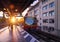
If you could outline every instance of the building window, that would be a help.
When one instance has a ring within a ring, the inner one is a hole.
[[[49,6],[50,8],[55,6],[54,2],[53,2],[49,4]]]
[[[42,10],[46,10],[48,7],[48,5],[47,5],[43,7]]]
[[[54,27],[49,27],[48,32],[53,31],[54,31]]]
[[[43,19],[43,23],[48,23],[48,19]]]
[[[49,23],[54,23],[54,19],[49,19]]]
[[[40,24],[41,26],[41,23]]]
[[[39,27],[42,28],[42,26]]]
[[[34,11],[35,16],[37,14],[39,14],[39,10],[37,9],[35,10]]]
[[[42,0],[42,4],[46,3],[48,0]]]
[[[43,30],[48,30],[48,26],[43,26]]]
[[[38,26],[37,29],[41,30],[42,26]]]
[[[34,13],[38,12],[36,11],[38,10],[34,10]]]
[[[44,13],[43,12],[43,16],[48,16],[48,12]]]
[[[40,19],[41,21],[41,18]]]
[[[55,14],[54,10],[49,12],[49,16],[54,16]]]

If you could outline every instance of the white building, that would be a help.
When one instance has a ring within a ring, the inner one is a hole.
[[[40,25],[40,29],[45,32],[50,33],[55,35],[59,35],[60,37],[60,32],[59,34],[60,30],[60,2],[59,4],[60,0],[39,0],[39,3],[38,3],[34,6],[28,11],[28,16],[36,17],[38,21],[37,24],[39,27]]]

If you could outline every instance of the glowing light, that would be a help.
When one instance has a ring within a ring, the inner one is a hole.
[[[6,13],[4,13],[5,18],[10,18],[8,14]]]
[[[11,4],[10,7],[10,9],[14,9],[14,4]]]
[[[10,17],[7,17],[5,14],[5,18],[8,18]]]
[[[22,14],[22,16],[25,16],[28,11],[30,8],[28,8],[25,10],[24,11]]]
[[[11,23],[14,24],[16,23],[16,18],[15,17],[11,17],[10,20]]]
[[[39,1],[40,0],[38,0],[34,1],[31,5],[31,6],[35,6]]]
[[[3,11],[0,11],[0,17],[3,17]]]
[[[16,17],[18,21],[18,22],[23,23],[24,21],[24,17]]]
[[[19,10],[15,9],[16,12]]]
[[[6,8],[3,9],[6,10]]]

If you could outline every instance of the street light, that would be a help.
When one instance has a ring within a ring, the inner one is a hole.
[[[10,16],[10,22],[11,24],[15,24],[16,22],[16,17],[12,16],[11,18]]]

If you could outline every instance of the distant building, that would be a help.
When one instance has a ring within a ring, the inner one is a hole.
[[[38,3],[34,6],[28,11],[28,15],[26,16],[29,16],[36,17],[38,21],[37,24],[39,27],[40,25],[40,29],[45,32],[50,33],[55,35],[59,35],[60,37],[60,32],[59,34],[60,30],[60,0],[39,0],[39,3]]]
[[[4,17],[3,16],[3,12],[1,10],[0,12],[0,18]]]

